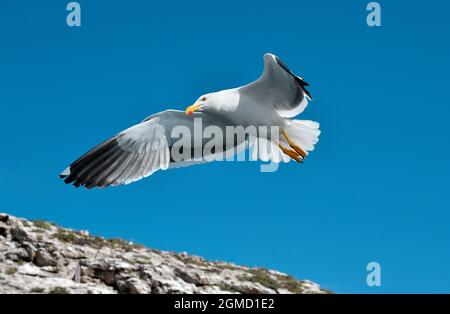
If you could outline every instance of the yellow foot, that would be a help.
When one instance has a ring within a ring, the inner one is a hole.
[[[306,156],[306,152],[299,147],[300,146],[295,145],[288,135],[287,136],[287,132],[283,129],[281,129],[283,135],[290,146],[290,147],[294,149],[296,153],[302,157],[302,159],[305,159],[307,155]]]
[[[295,151],[282,146],[279,142],[278,145],[280,149],[281,149],[283,153],[289,156],[293,159],[300,163],[303,163],[303,160],[297,152]]]

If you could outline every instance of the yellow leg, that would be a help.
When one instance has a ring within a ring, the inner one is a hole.
[[[287,134],[287,132],[283,129],[281,129],[283,135],[290,146],[292,148],[304,159],[307,157],[306,152],[303,150],[298,146],[294,144],[292,140],[291,140]]]
[[[293,159],[300,163],[304,162],[303,161],[299,156],[300,156],[296,151],[288,149],[289,148],[283,147],[279,142],[278,144],[279,148],[281,149],[283,153],[289,156]]]

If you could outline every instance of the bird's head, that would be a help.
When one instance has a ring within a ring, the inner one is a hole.
[[[225,90],[223,91],[207,94],[200,96],[194,104],[188,107],[187,107],[185,111],[187,115],[192,115],[193,113],[198,111],[213,114],[223,110],[227,110],[231,107],[237,105],[239,98],[237,92],[234,90]]]
[[[198,112],[204,111],[208,111],[208,110],[213,108],[215,104],[213,94],[206,94],[201,96],[200,96],[194,104],[188,107],[187,107],[185,111],[187,115],[191,115],[195,112],[200,111]]]

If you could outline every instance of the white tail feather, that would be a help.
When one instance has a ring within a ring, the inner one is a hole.
[[[314,146],[319,140],[319,136],[321,132],[319,129],[320,124],[314,121],[306,120],[288,120],[288,126],[286,130],[289,137],[293,140],[295,144],[299,146],[307,153],[314,150]]]
[[[285,129],[288,135],[293,142],[307,153],[314,150],[314,145],[318,142],[321,131],[319,129],[320,125],[316,122],[308,120],[286,120],[287,124]],[[251,157],[252,160],[256,160],[278,162],[289,162],[292,158],[282,153],[275,142],[264,138],[260,138],[250,137]],[[280,141],[288,148],[290,148],[285,138],[281,136]]]

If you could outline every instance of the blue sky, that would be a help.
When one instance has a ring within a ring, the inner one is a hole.
[[[0,4],[0,123],[2,150],[0,157],[0,210],[24,217],[50,220],[62,225],[109,237],[122,237],[162,250],[185,251],[208,258],[276,269],[313,281],[340,293],[450,292],[449,165],[450,155],[449,34],[448,4],[441,1],[382,1],[382,28],[369,28],[365,22],[367,1],[229,1],[79,1],[82,9],[82,27],[73,29],[66,25],[65,1],[22,1],[2,0]],[[157,173],[150,178],[125,187],[88,191],[64,185],[57,176],[70,162],[99,142],[153,113],[169,108],[184,109],[202,94],[245,84],[257,78],[262,69],[262,55],[266,52],[275,53],[311,84],[310,90],[315,99],[301,117],[321,122],[322,135],[316,149],[303,165],[285,164],[276,173],[260,173],[258,163],[215,163]],[[382,269],[382,287],[371,288],[366,285],[366,264],[372,261],[380,262]]]

